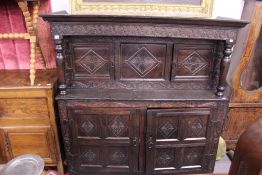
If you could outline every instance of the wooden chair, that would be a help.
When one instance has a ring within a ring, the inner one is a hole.
[[[261,49],[262,45],[262,32],[261,28],[262,24],[262,2],[252,0],[246,0],[246,3],[252,4],[252,1],[255,3],[253,9],[247,7],[244,12],[249,12],[253,11],[252,20],[249,29],[245,32],[248,32],[248,36],[246,45],[244,49],[244,53],[239,64],[232,67],[235,71],[232,80],[232,95],[229,106],[228,120],[224,128],[223,137],[226,141],[227,145],[227,149],[235,149],[236,143],[240,136],[257,118],[262,117],[262,87],[253,89],[247,88],[247,86],[251,86],[256,82],[253,77],[256,77],[262,81],[262,72],[260,71],[261,67],[262,59]],[[258,86],[262,86],[260,82]]]
[[[17,0],[18,5],[20,9],[21,9],[26,23],[27,33],[6,33],[0,34],[0,39],[26,39],[30,41],[30,77],[31,85],[34,85],[35,80],[36,66],[36,55],[38,55],[42,64],[43,64],[45,68],[45,61],[42,54],[37,38],[37,22],[39,14],[40,2],[40,0]],[[28,7],[28,1],[31,1],[33,6],[33,10],[32,15],[30,13]]]

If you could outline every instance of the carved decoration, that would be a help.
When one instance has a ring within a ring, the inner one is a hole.
[[[113,135],[117,137],[121,136],[121,135],[127,128],[125,124],[126,123],[122,121],[121,117],[116,117],[110,122],[109,127],[109,128]]]
[[[83,154],[83,158],[86,160],[87,160],[88,163],[90,163],[94,162],[97,158],[97,156],[93,151],[89,150],[87,152]]]
[[[72,121],[67,118],[68,117],[67,115],[66,104],[64,101],[60,101],[58,104],[59,108],[60,120],[62,132],[63,137],[64,147],[66,155],[68,166],[70,173],[70,174],[75,175],[77,175],[76,174],[73,161],[75,159],[76,155],[72,153],[71,148],[72,143],[72,139],[70,133],[70,126],[69,126]]]
[[[117,164],[121,164],[126,162],[127,158],[126,154],[125,154],[121,151],[117,151],[113,153],[111,158],[112,162],[116,163]]]
[[[79,126],[81,126],[81,130],[87,135],[89,135],[96,129],[96,125],[94,123],[87,119],[85,119],[85,121]]]
[[[193,74],[191,75],[193,75],[197,74],[200,70],[204,69],[208,64],[208,63],[200,54],[195,51],[188,56],[188,57],[183,60],[181,64],[189,71]]]
[[[160,61],[147,49],[148,48],[142,47],[133,55],[125,62],[132,68],[142,77],[143,77],[150,72],[159,65]]]
[[[169,154],[165,152],[163,153],[161,153],[160,157],[159,155],[158,164],[162,167],[166,167],[170,165],[171,162],[172,164],[173,159],[170,154]]]
[[[200,121],[202,120],[198,118],[198,119],[193,120],[193,123],[192,121],[190,128],[191,126],[191,131],[193,136],[197,137],[201,135],[203,130],[204,125],[202,121]]]
[[[216,39],[220,40],[222,38],[231,38],[236,39],[237,31],[233,29],[218,29],[206,27],[205,28],[201,27],[187,25],[185,26],[181,25],[165,26],[147,26],[143,24],[139,25],[140,24],[112,24],[108,25],[104,24],[90,24],[88,23],[84,24],[80,24],[74,23],[74,25],[68,24],[62,23],[64,24],[58,23],[51,23],[52,27],[52,32],[56,34],[57,33],[64,35],[81,35],[104,36],[127,36],[160,37],[169,37],[199,39]]]
[[[178,82],[156,82],[158,81],[152,82],[130,81],[103,81],[103,82],[88,80],[90,81],[83,81],[77,80],[79,81],[75,81],[71,82],[73,83],[72,85],[75,89],[76,87],[81,88],[93,88],[112,89],[182,89],[180,90],[189,89],[211,89],[208,84],[208,80],[204,81],[194,82],[189,82],[189,81],[184,83]]]
[[[93,50],[91,49],[86,53],[82,56],[82,57],[75,61],[78,64],[84,69],[87,71],[91,74],[93,74],[103,66],[107,61],[97,53]]]
[[[168,138],[177,130],[177,127],[175,125],[174,126],[172,122],[169,121],[165,122],[161,127],[160,125],[160,130],[163,135],[164,136]]]
[[[188,165],[191,161],[192,163],[197,161],[199,158],[199,153],[198,153],[193,150],[189,150],[189,152],[187,152],[185,157],[184,162],[188,163]]]

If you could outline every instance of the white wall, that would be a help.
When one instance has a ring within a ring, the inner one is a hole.
[[[240,19],[244,3],[244,1],[242,0],[215,0],[214,5],[213,17],[215,18],[218,17],[225,17],[229,18]],[[65,10],[68,12],[70,12],[70,8],[69,1],[71,0],[51,0],[52,8],[53,12],[61,11]]]

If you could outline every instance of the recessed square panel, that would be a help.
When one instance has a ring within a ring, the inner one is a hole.
[[[85,137],[101,137],[101,123],[99,117],[95,115],[79,115],[78,113],[77,122],[78,136]]]
[[[210,70],[212,69],[213,59],[213,54],[212,49],[208,48],[209,49],[199,48],[194,49],[190,48],[176,48],[174,52],[174,63],[176,63],[172,65],[172,80],[181,78],[186,77],[197,78],[195,79],[200,78],[209,77],[210,75]]]
[[[114,61],[112,51],[112,44],[110,43],[82,43],[80,44],[74,44],[72,45],[73,49],[73,61],[72,59],[74,72],[76,77],[80,77],[99,78],[105,78],[107,79],[111,77],[112,72],[111,68]]]
[[[116,147],[110,146],[106,148],[107,150],[107,156],[108,154],[106,161],[107,159],[107,165],[110,166],[129,166],[129,148],[127,147],[121,146],[123,147]]]
[[[106,120],[107,122],[107,128],[106,137],[124,137],[128,138],[129,136],[129,125],[130,121],[129,120],[129,116],[121,115],[112,115],[108,116]]]
[[[191,115],[187,116],[182,120],[182,127],[184,128],[188,128],[183,130],[183,138],[187,140],[198,139],[202,138],[206,138],[207,137],[206,135],[207,133],[208,115],[201,115],[197,116],[194,115],[190,116]]]
[[[177,148],[162,148],[164,149],[160,148],[162,149],[156,149],[155,154],[156,154],[155,157],[155,170],[163,168],[174,168],[175,170],[175,149]]]
[[[131,79],[129,80],[140,79],[165,79],[165,70],[167,50],[167,45],[165,44],[143,44],[135,43],[133,44],[121,44],[121,49],[120,58],[119,63],[120,61],[120,79],[126,80]]]
[[[86,166],[91,165],[100,165],[102,164],[101,159],[101,147],[97,146],[80,146],[80,155],[79,153],[80,157],[81,163],[82,164]]]
[[[204,158],[204,153],[205,147],[185,147],[187,148],[183,148],[183,154],[184,152],[183,156],[182,161],[183,159],[182,168],[181,166],[182,170],[184,168],[197,168],[201,167],[202,163],[202,159]]]
[[[179,128],[178,121],[179,123],[178,117],[171,116],[158,114],[158,116],[157,121],[158,119],[157,126],[157,140],[166,139],[173,139],[178,140],[178,132]]]

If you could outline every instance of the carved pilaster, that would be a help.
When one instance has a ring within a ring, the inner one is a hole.
[[[59,74],[59,92],[61,95],[65,95],[66,93],[67,86],[65,82],[65,77],[64,73],[65,63],[63,52],[63,40],[61,36],[55,34],[54,37],[55,42],[56,46],[56,58],[58,66]]]
[[[226,78],[230,64],[232,52],[233,52],[234,40],[232,39],[228,39],[227,41],[226,39],[225,46],[224,56],[223,58],[220,65],[220,74],[219,81],[216,94],[219,97],[223,97],[226,85]]]
[[[63,138],[65,153],[66,153],[66,157],[68,168],[69,171],[71,175],[76,175],[76,172],[74,168],[75,167],[74,165],[75,157],[76,155],[72,153],[72,147],[71,149],[72,143],[72,138],[70,134],[70,124],[72,121],[73,120],[69,120],[67,115],[66,104],[64,101],[59,101],[58,104],[60,117],[61,129]]]

